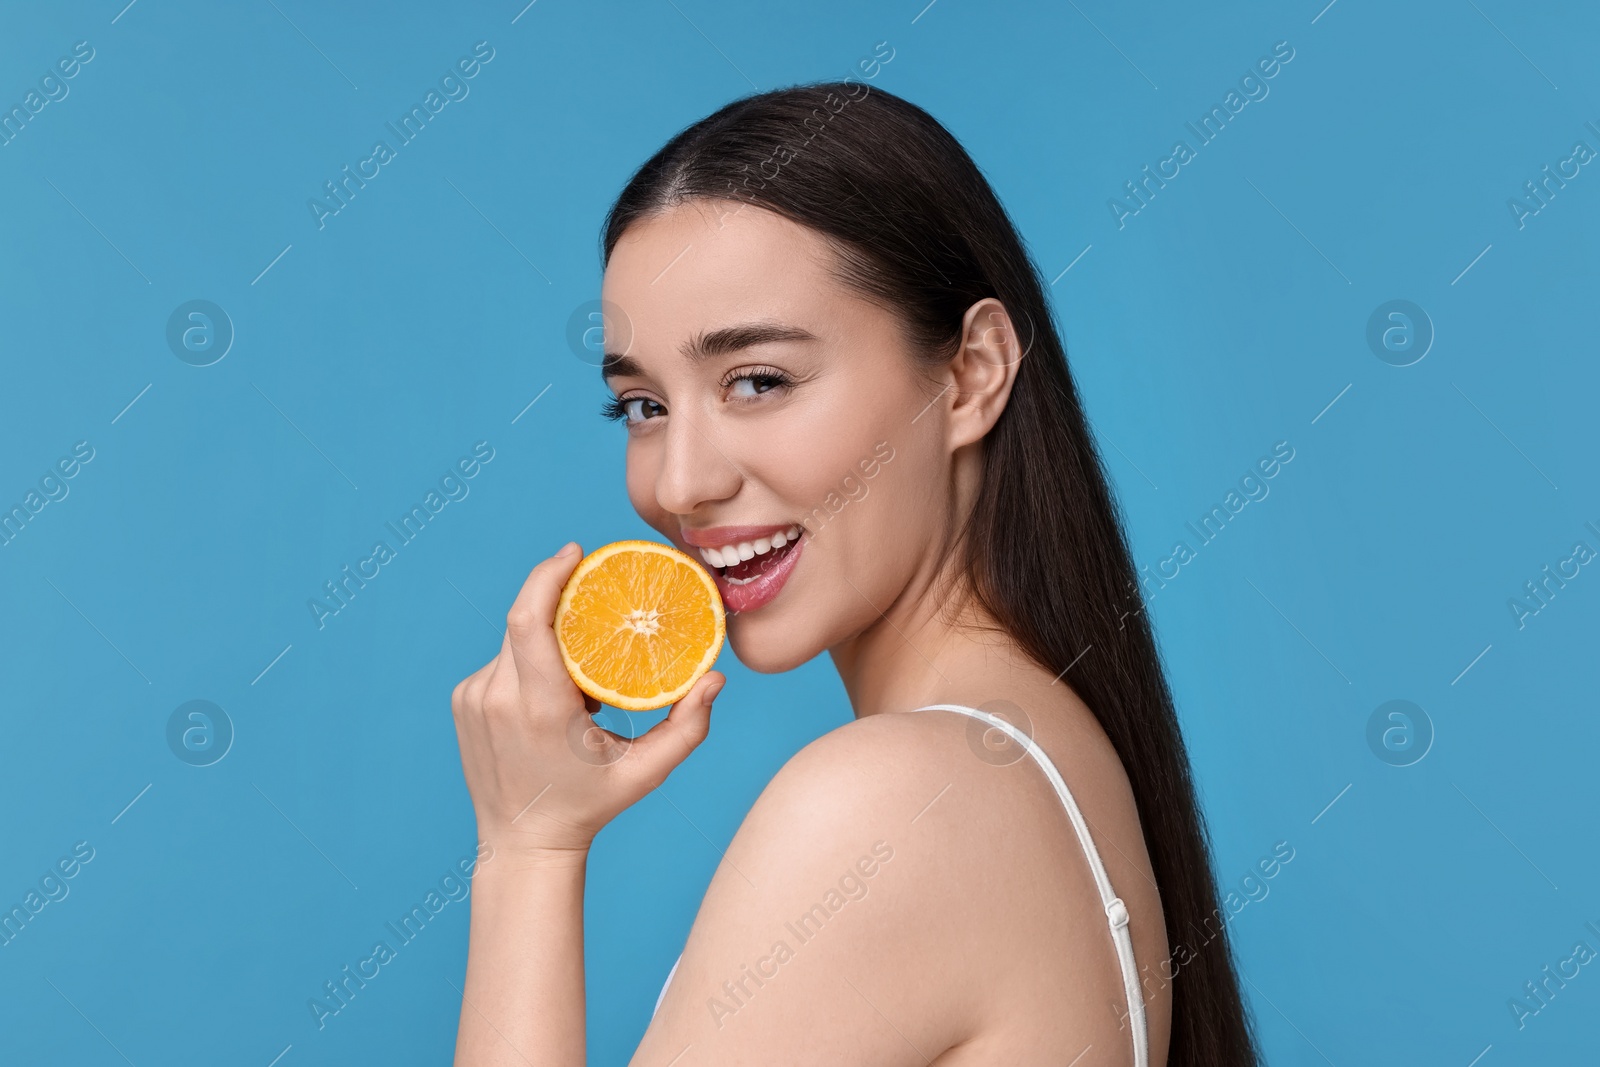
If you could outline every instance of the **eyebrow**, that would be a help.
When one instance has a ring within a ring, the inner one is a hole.
[[[698,335],[680,345],[680,352],[688,359],[699,362],[759,345],[784,342],[812,342],[820,339],[805,328],[770,322],[753,322],[726,327]],[[636,359],[622,354],[609,352],[604,355],[601,375],[606,378],[632,376],[643,376],[643,369]]]

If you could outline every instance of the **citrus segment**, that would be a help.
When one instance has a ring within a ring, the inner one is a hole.
[[[586,694],[610,706],[629,711],[652,710],[679,701],[714,664],[725,637],[724,608],[713,579],[701,565],[673,547],[646,541],[620,541],[598,548],[581,561],[563,589],[556,612],[554,626],[563,661],[575,684]]]

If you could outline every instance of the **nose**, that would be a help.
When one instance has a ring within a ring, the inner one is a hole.
[[[656,477],[655,490],[658,505],[668,512],[678,515],[689,515],[705,505],[729,499],[737,493],[742,482],[742,473],[727,453],[726,445],[714,441],[712,428],[699,424],[692,415],[687,417],[675,412],[666,428],[664,454]]]

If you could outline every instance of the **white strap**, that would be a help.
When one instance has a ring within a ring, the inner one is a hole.
[[[965,706],[938,704],[915,710],[947,710],[976,718],[1005,733],[1028,753],[1046,774],[1067,812],[1087,859],[1103,904],[1121,970],[1130,1017],[1135,1067],[1148,1067],[1148,1040],[1143,999],[1137,975],[1127,908],[1115,892],[1086,822],[1070,791],[1054,765],[1033,740],[1011,724],[991,714]]]
[[[681,962],[682,954],[680,953],[677,959],[674,963],[662,986],[652,1012],[652,1020],[658,1012],[667,990]]]

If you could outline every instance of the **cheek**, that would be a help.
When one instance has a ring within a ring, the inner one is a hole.
[[[921,440],[920,427],[908,427],[902,420],[898,426],[851,442],[853,450],[825,469],[833,475],[823,509],[813,515],[822,524],[812,546],[836,582],[845,575],[860,591],[848,598],[860,605],[863,597],[878,605],[893,603],[919,566],[932,554],[945,527],[949,502],[942,490],[949,480],[943,454],[934,440]],[[887,441],[893,449],[889,462],[878,462],[874,476],[867,478],[860,467],[861,461],[875,458],[874,445]]]
[[[626,449],[625,472],[626,487],[630,502],[636,513],[651,526],[661,532],[670,534],[664,525],[669,517],[658,502],[655,491],[656,471],[656,457],[647,442],[630,441]]]
[[[942,454],[924,447],[901,428],[900,441],[892,442],[893,458],[887,463],[880,462],[873,478],[865,478],[857,468],[860,498],[849,502],[836,518],[841,549],[859,581],[871,581],[887,599],[874,601],[887,604],[899,593],[898,587],[935,544],[945,525],[948,502],[942,490],[947,481]]]
[[[860,456],[870,454],[870,442],[860,443],[863,427],[838,418],[823,405],[797,405],[768,418],[731,430],[718,441],[721,451],[737,462],[747,477],[782,513],[762,513],[771,520],[787,517],[804,522],[814,509],[825,508],[830,495],[842,500],[846,491],[842,483],[857,471],[854,466]]]

